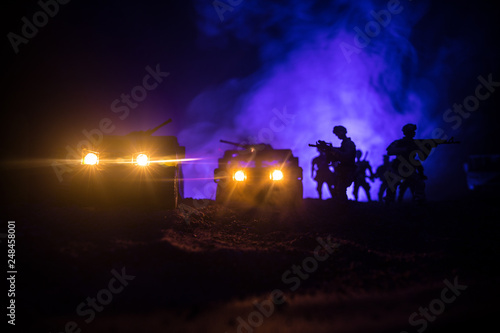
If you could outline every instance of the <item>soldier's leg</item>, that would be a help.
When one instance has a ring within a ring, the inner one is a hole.
[[[358,197],[359,189],[360,185],[356,182],[354,184],[353,190],[353,194],[355,198],[356,201],[358,201]]]
[[[345,174],[340,177],[339,185],[338,198],[341,201],[346,201],[348,200],[347,193],[347,189],[352,183],[347,174],[347,178]]]
[[[343,187],[343,176],[340,170],[337,170],[335,174],[333,192],[333,199],[336,200],[342,200],[345,194],[346,188]]]
[[[330,194],[333,199],[334,193],[334,185],[332,179],[330,179],[327,183],[327,184],[329,191]]]
[[[370,187],[371,189],[370,184],[369,184],[365,181],[363,185],[363,188],[365,191],[367,198],[368,201],[371,201],[370,189]]]
[[[412,200],[415,201],[416,199],[416,190],[417,192],[419,191],[415,189],[420,185],[418,185],[419,179],[419,175],[415,173],[413,175],[406,179],[406,189],[409,189],[412,196]]]
[[[415,180],[414,189],[414,200],[418,202],[418,203],[422,203],[425,202],[426,198],[425,193],[425,181],[419,177],[419,178]]]
[[[405,179],[407,180],[402,181],[399,186],[398,201],[398,202],[402,202],[404,198],[404,195],[410,184],[410,180],[409,179]]]
[[[384,173],[383,178],[383,182],[387,184],[386,195],[384,199],[385,199],[386,203],[390,203],[395,202],[397,189],[400,184],[404,179],[403,177],[396,172],[392,171],[393,170],[389,170]]]
[[[320,200],[322,200],[322,191],[323,183],[325,182],[319,181],[317,182],[318,186],[317,184],[317,190],[319,197]]]
[[[339,179],[338,171],[337,171],[332,179],[332,185],[333,183],[332,190],[332,198],[336,199],[335,198],[338,196],[339,186],[340,188]]]
[[[388,184],[386,191],[385,202],[387,203],[391,203],[395,201],[396,197],[396,192],[399,185],[399,181],[398,183],[394,183]]]
[[[387,183],[384,182],[380,185],[378,195],[378,199],[381,203],[383,201],[383,197],[385,190],[386,192],[387,187]]]

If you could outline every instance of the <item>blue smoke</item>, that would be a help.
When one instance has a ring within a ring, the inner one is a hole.
[[[198,180],[186,181],[186,197],[214,198],[215,186],[212,179],[217,160],[229,146],[220,143],[219,139],[243,142],[265,142],[276,148],[291,148],[304,170],[304,197],[317,197],[315,182],[310,177],[312,159],[317,155],[317,151],[307,145],[321,138],[338,146],[340,143],[332,133],[333,125],[344,125],[348,130],[348,134],[363,153],[368,152],[368,159],[374,169],[382,163],[382,156],[390,142],[402,136],[401,127],[408,122],[418,125],[417,138],[431,137],[433,130],[439,126],[448,95],[448,75],[455,65],[446,60],[454,48],[447,45],[422,52],[422,40],[413,40],[414,29],[428,10],[429,3],[425,1],[274,1],[222,1],[212,3],[200,0],[196,2],[200,48],[223,50],[242,46],[257,50],[259,68],[251,74],[240,77],[232,77],[200,93],[188,107],[187,116],[198,123],[179,133],[179,141],[189,148],[189,156],[205,157],[204,163],[185,165],[185,178]],[[431,156],[424,165],[436,175],[443,173],[445,169]],[[379,183],[373,183],[371,194],[375,199]],[[215,65],[223,67],[225,62],[223,58]],[[364,193],[360,190],[360,200],[364,199]]]

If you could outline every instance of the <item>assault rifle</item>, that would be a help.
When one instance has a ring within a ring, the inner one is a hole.
[[[414,152],[417,152],[420,158],[424,160],[430,155],[431,151],[439,145],[446,144],[459,144],[461,141],[455,141],[452,136],[449,140],[439,139],[414,139],[415,146],[411,149],[415,148]],[[404,154],[408,153],[408,148],[405,144],[401,144],[402,140],[397,140],[390,144],[387,150],[388,155],[395,155]]]
[[[415,139],[414,141],[418,144],[427,144],[437,146],[443,144],[458,144],[461,142],[459,141],[455,141],[454,137],[451,137],[451,138],[447,140],[441,139]]]
[[[310,147],[315,147],[321,152],[326,152],[333,151],[333,148],[332,143],[328,143],[324,141],[320,140],[318,140],[316,144],[309,144]]]
[[[337,156],[338,147],[334,147],[333,148],[332,143],[328,143],[322,140],[318,140],[316,144],[309,144],[310,147],[314,147],[318,149],[321,153],[325,153],[328,157],[330,161],[330,162],[334,162],[339,161],[338,157]]]

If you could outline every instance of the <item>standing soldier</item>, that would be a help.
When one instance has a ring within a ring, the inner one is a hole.
[[[346,128],[342,126],[335,126],[333,129],[333,133],[342,141],[340,146],[331,149],[329,158],[336,163],[334,169],[334,183],[333,198],[339,201],[347,201],[347,196],[346,192],[348,187],[351,185],[354,180],[354,176],[356,168],[355,162],[356,152],[356,147],[354,143],[350,138],[346,136],[347,132]]]
[[[326,183],[331,195],[333,196],[332,192],[333,180],[333,174],[331,170],[329,165],[329,161],[326,155],[326,152],[320,151],[320,155],[314,158],[312,161],[311,177],[317,182],[317,190],[320,200],[322,200],[322,188],[324,183]],[[316,175],[313,174],[316,173]]]
[[[362,187],[366,194],[368,201],[371,201],[370,188],[371,188],[370,184],[366,180],[366,176],[367,178],[366,172],[368,169],[369,173],[369,177],[372,181],[374,176],[370,163],[365,159],[361,160],[362,152],[361,150],[356,150],[356,169],[355,173],[353,194],[357,202],[358,200],[358,196],[359,188]]]
[[[405,124],[402,129],[404,136],[403,138],[392,142],[387,148],[388,155],[395,155],[396,159],[392,163],[392,167],[393,171],[391,175],[386,172],[385,178],[392,176],[397,182],[390,182],[386,198],[388,202],[394,202],[396,193],[397,186],[401,181],[407,183],[402,186],[408,186],[413,194],[414,200],[420,203],[425,202],[425,184],[424,180],[428,178],[424,174],[424,170],[420,161],[428,156],[422,156],[422,152],[414,139],[417,127],[415,124]]]

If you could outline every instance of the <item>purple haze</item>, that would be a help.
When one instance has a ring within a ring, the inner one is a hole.
[[[371,11],[387,10],[387,1],[364,1],[360,2],[338,1],[312,3],[300,1],[288,1],[283,4],[266,1],[244,1],[232,11],[226,11],[222,23],[214,8],[202,0],[197,4],[200,30],[200,46],[228,48],[232,38],[259,47],[261,67],[258,71],[244,77],[235,77],[204,91],[193,100],[187,111],[187,116],[197,122],[179,133],[179,141],[188,148],[188,156],[206,158],[202,163],[185,164],[184,174],[187,179],[185,197],[215,198],[215,185],[212,179],[217,160],[229,146],[219,142],[219,139],[248,143],[265,142],[276,148],[291,148],[304,170],[304,197],[317,197],[316,184],[310,176],[312,159],[318,152],[307,145],[321,138],[337,146],[341,143],[332,133],[333,125],[344,125],[348,130],[348,135],[364,153],[368,152],[368,159],[374,169],[381,164],[385,149],[391,141],[402,137],[401,127],[408,122],[418,124],[417,137],[429,137],[440,121],[440,114],[448,83],[444,83],[443,74],[447,69],[438,57],[433,64],[420,64],[417,50],[411,41],[412,29],[427,10],[424,2],[402,2],[385,27],[381,27],[379,33],[372,31],[373,37],[365,47],[357,47],[355,53],[346,54],[345,46],[364,46],[355,43],[356,27],[363,29],[367,23],[375,20]],[[372,183],[371,195],[375,200],[379,182]],[[424,165],[428,167],[434,163],[431,157]],[[360,199],[365,200],[364,192],[360,189]],[[220,59],[218,66],[224,66],[224,59]],[[433,173],[438,174],[444,170],[434,169]],[[347,194],[353,199],[351,187]]]

